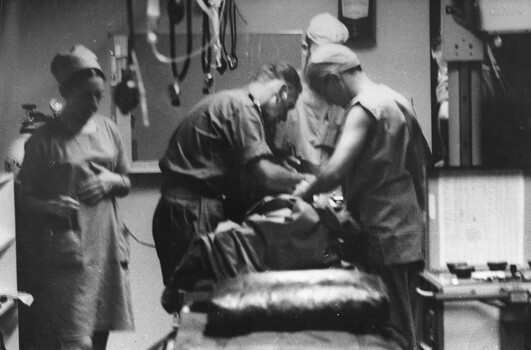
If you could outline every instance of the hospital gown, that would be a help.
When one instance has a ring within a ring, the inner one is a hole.
[[[82,203],[77,213],[68,219],[35,213],[26,213],[21,241],[21,267],[27,273],[22,283],[36,299],[29,310],[37,328],[37,337],[90,336],[95,330],[133,330],[133,320],[129,282],[129,246],[128,237],[120,222],[116,200],[111,195],[92,206]],[[67,195],[77,200],[76,187],[82,181],[96,174],[91,162],[101,165],[113,172],[127,174],[129,167],[117,129],[111,120],[103,116],[94,116],[97,131],[68,136],[60,122],[54,121],[38,129],[26,144],[25,156],[20,176],[22,194],[44,199],[55,198],[60,195]]]

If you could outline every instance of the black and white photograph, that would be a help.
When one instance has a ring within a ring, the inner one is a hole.
[[[0,350],[297,350],[346,349],[385,350],[531,350],[531,0],[0,0]]]

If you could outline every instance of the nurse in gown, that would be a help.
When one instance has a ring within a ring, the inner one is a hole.
[[[59,117],[38,129],[26,143],[24,160],[20,174],[19,196],[23,219],[19,264],[22,276],[21,287],[36,299],[30,308],[21,310],[21,342],[25,349],[105,349],[110,330],[133,330],[133,322],[128,268],[129,254],[128,236],[119,219],[116,197],[124,196],[129,192],[130,182],[127,175],[130,167],[117,128],[111,119],[98,113],[99,104],[105,89],[105,77],[95,55],[83,45],[76,45],[69,51],[56,55],[51,64],[52,73],[58,82],[60,91],[65,100],[65,107]]]

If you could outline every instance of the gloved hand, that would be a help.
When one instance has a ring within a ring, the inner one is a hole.
[[[300,166],[301,162],[297,157],[292,155],[289,155],[282,158],[280,162],[282,166],[288,170],[293,172],[297,172],[297,167]]]
[[[91,161],[90,167],[94,170],[96,174],[78,184],[77,194],[80,200],[89,205],[95,205],[110,193],[114,186],[120,186],[122,179],[120,174],[114,173],[102,166]]]
[[[80,203],[74,199],[68,196],[61,195],[57,198],[48,200],[46,204],[48,213],[64,218],[69,218],[79,210]]]
[[[316,179],[315,175],[311,174],[303,174],[305,175],[305,179],[301,181],[297,184],[295,190],[291,193],[295,196],[298,196],[304,198],[302,199],[308,200],[311,198],[307,196],[307,192],[310,186],[315,180]]]
[[[295,196],[300,196],[304,193],[305,193],[307,189],[308,189],[310,184],[305,180],[302,180],[297,184],[295,189],[292,194]]]

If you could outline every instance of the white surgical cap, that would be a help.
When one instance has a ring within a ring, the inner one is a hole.
[[[360,66],[360,62],[356,54],[346,46],[338,44],[327,44],[318,47],[310,57],[307,70],[307,76],[311,88],[317,91],[319,86],[323,83],[326,77],[332,74],[341,73],[353,68]]]
[[[319,46],[324,44],[333,43],[337,43],[341,44],[346,42],[349,36],[348,28],[336,18],[329,13],[325,12],[317,15],[312,18],[306,32],[306,36]]]
[[[59,83],[62,84],[68,80],[73,75],[78,72],[87,69],[95,69],[101,73],[104,76],[96,55],[83,45],[78,44],[73,47],[67,52],[63,52],[56,55],[52,61],[51,66],[51,72]]]

